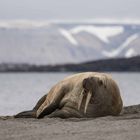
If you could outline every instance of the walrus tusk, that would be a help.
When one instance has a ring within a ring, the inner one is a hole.
[[[84,112],[86,115],[87,108],[92,95],[91,92],[88,92],[85,105]]]
[[[82,92],[80,94],[78,105],[78,110],[80,110],[81,105],[83,98],[84,94],[84,90],[82,90]]]

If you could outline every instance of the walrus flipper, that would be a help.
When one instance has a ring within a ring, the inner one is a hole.
[[[45,95],[39,99],[37,103],[33,109],[34,110],[36,110],[37,112],[38,109],[43,103],[46,99],[47,95],[48,94]]]
[[[32,110],[27,111],[21,112],[14,116],[16,118],[36,118],[36,111]]]
[[[46,99],[43,104],[39,107],[36,113],[36,118],[43,118],[45,116],[50,114],[54,111],[59,108],[59,104],[63,97],[64,97],[65,93],[67,93],[69,90],[70,89],[64,86],[63,86],[59,88],[57,92],[55,90],[55,93],[53,90],[52,94],[54,93],[54,96],[49,97],[49,95],[46,97]],[[48,93],[50,94],[52,92]]]
[[[25,111],[21,112],[14,116],[16,118],[36,118],[36,112],[41,105],[45,100],[47,96],[48,95],[44,95],[43,97],[39,99],[39,100],[33,109],[34,110]]]
[[[46,117],[51,118],[57,118],[58,117],[63,119],[70,118],[80,118],[84,117],[84,114],[80,114],[77,110],[70,108],[62,108],[64,109],[60,110],[59,109],[55,111]]]
[[[58,105],[54,103],[52,103],[44,109],[38,116],[35,116],[39,119],[42,118],[46,115],[48,115],[57,109]]]

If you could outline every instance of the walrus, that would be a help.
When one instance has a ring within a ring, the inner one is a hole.
[[[123,105],[122,99],[120,93],[118,86],[114,80],[113,80],[109,74],[93,72],[83,72],[85,73],[80,73],[67,77],[52,87],[49,92],[40,99],[32,110],[21,112],[14,116],[16,118],[42,118],[45,116],[50,118],[54,117],[67,118],[74,117],[78,118],[91,117],[100,117],[110,115],[115,116],[119,115],[122,109]]]

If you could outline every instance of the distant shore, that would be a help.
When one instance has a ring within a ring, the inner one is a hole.
[[[55,140],[67,140],[65,139],[72,140],[72,139],[79,140],[86,140],[84,139],[92,140],[94,139],[99,140],[103,139],[104,140],[130,140],[134,139],[135,140],[139,140],[140,138],[140,105],[133,105],[135,106],[124,107],[124,108],[120,116],[115,117],[111,116],[97,118],[93,118],[87,119],[86,118],[80,119],[73,118],[69,119],[49,118],[37,119],[14,119],[11,115],[11,117],[6,116],[4,117],[0,116],[0,138],[3,140],[9,140],[7,139],[14,140],[26,140],[24,139],[33,140],[31,139],[37,140],[39,139],[44,140],[48,139]]]
[[[48,65],[44,65],[26,64],[18,64],[4,63],[0,64],[0,72],[77,72],[94,71],[108,71],[125,72],[140,72],[140,56],[134,56],[136,57],[126,58],[120,58],[106,59],[93,61],[80,63],[81,64],[66,64]]]

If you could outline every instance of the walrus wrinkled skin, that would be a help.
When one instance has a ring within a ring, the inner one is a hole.
[[[111,77],[110,75],[102,73],[89,72],[85,72],[85,73],[74,74],[74,75],[68,77],[61,81],[51,88],[51,89],[47,95],[45,95],[41,98],[33,109],[33,110],[22,112],[16,115],[15,114],[15,118],[43,118],[44,116],[51,117],[56,117],[65,118],[74,117],[78,118],[85,117],[99,117],[109,115],[113,115],[115,116],[120,114],[123,105],[119,89],[116,83]]]

